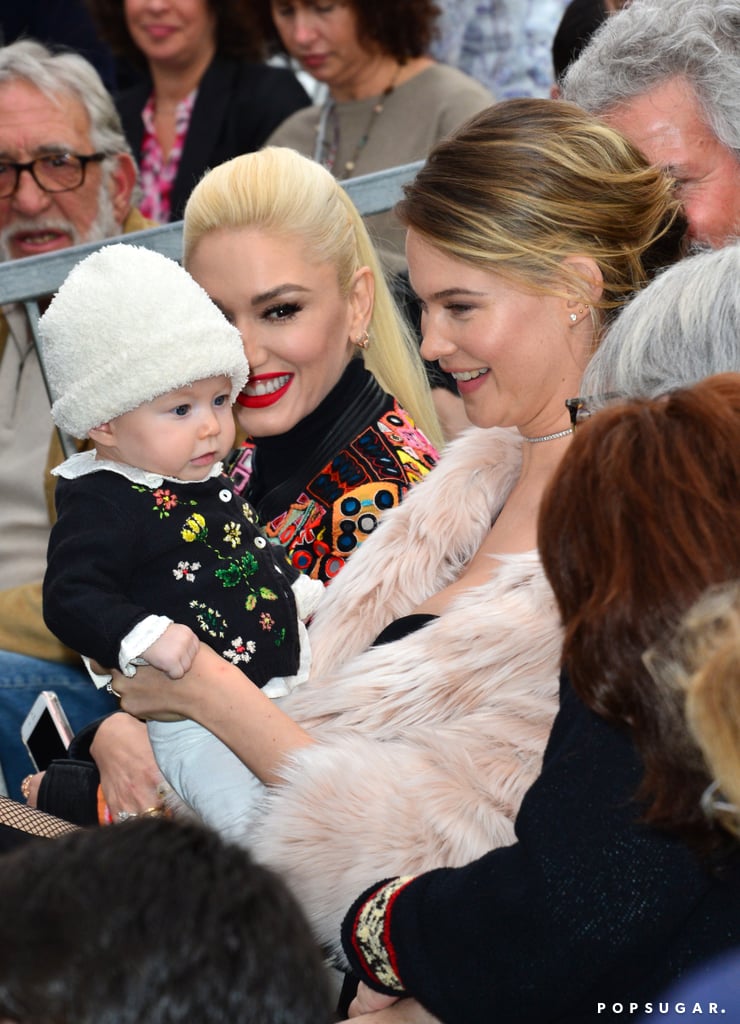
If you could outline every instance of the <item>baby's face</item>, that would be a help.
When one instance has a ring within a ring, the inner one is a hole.
[[[109,425],[111,444],[107,451],[98,446],[102,456],[163,476],[189,481],[206,479],[214,463],[224,459],[234,444],[235,426],[230,399],[231,381],[226,375],[199,380],[187,386],[164,394],[111,421]]]

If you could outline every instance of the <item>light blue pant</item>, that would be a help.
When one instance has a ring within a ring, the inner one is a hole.
[[[205,823],[231,841],[248,845],[251,828],[265,794],[265,787],[260,781],[232,751],[216,737],[195,721],[185,720],[173,722],[148,721],[147,726],[149,736],[157,763],[165,778],[179,796]]]
[[[21,725],[36,697],[43,690],[52,690],[56,693],[75,733],[93,720],[117,709],[118,701],[105,690],[96,690],[84,668],[29,657],[0,650],[0,765],[8,795],[15,799],[20,799],[20,781],[35,769],[22,742],[20,734]]]

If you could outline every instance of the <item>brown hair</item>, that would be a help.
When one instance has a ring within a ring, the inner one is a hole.
[[[255,20],[251,9],[252,5],[241,0],[205,0],[209,9],[214,14],[216,22],[216,50],[219,55],[261,61],[261,49],[257,38]],[[86,0],[87,6],[97,26],[100,36],[111,48],[115,55],[126,59],[136,66],[146,67],[146,59],[134,42],[128,30],[123,0]]]
[[[431,0],[404,0],[403,4],[395,0],[342,0],[342,5],[351,7],[357,18],[357,40],[369,50],[379,49],[382,53],[392,55],[400,64],[411,58],[427,55],[436,32],[436,22],[441,12],[439,7]],[[252,6],[265,54],[286,51],[272,19],[270,0],[253,0]],[[313,6],[311,0],[298,0],[306,6]]]
[[[653,277],[657,270],[679,259],[685,252],[686,221],[669,176],[649,163],[624,137],[570,103],[541,99],[513,99],[497,103],[471,118],[452,135],[437,144],[396,209],[401,221],[447,255],[480,268],[506,276],[516,284],[540,293],[557,294],[572,291],[595,311],[595,327]],[[589,256],[598,264],[603,278],[603,295],[593,300],[591,284],[562,263],[567,256]]]
[[[604,409],[580,427],[543,499],[540,511],[538,539],[544,569],[555,593],[564,626],[563,662],[580,697],[593,711],[615,724],[629,726],[644,760],[645,773],[638,795],[649,802],[644,820],[702,837],[711,831],[700,810],[699,799],[710,778],[682,716],[651,679],[642,654],[674,629],[681,617],[707,587],[740,575],[740,374],[722,374],[660,399],[633,401]]]

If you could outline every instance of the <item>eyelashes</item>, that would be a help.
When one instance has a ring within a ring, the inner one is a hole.
[[[267,307],[261,314],[261,319],[271,321],[280,321],[292,319],[301,311],[302,307],[299,303],[283,302]]]

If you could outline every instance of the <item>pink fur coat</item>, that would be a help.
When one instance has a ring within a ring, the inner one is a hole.
[[[460,865],[514,839],[512,822],[524,793],[538,775],[544,746],[556,708],[561,633],[554,599],[535,552],[503,557],[487,583],[459,595],[440,618],[398,641],[371,649],[372,641],[389,622],[414,611],[422,601],[455,579],[477,550],[516,480],[520,464],[520,440],[511,431],[472,429],[449,447],[439,465],[385,516],[378,530],[355,554],[329,589],[310,629],[314,662],[310,681],[279,703],[321,742],[296,754],[286,769],[286,783],[271,790],[252,845],[257,857],[284,874],[306,911],[321,942],[337,952],[340,921],[354,898],[368,885],[389,875],[409,874],[444,865]]]

